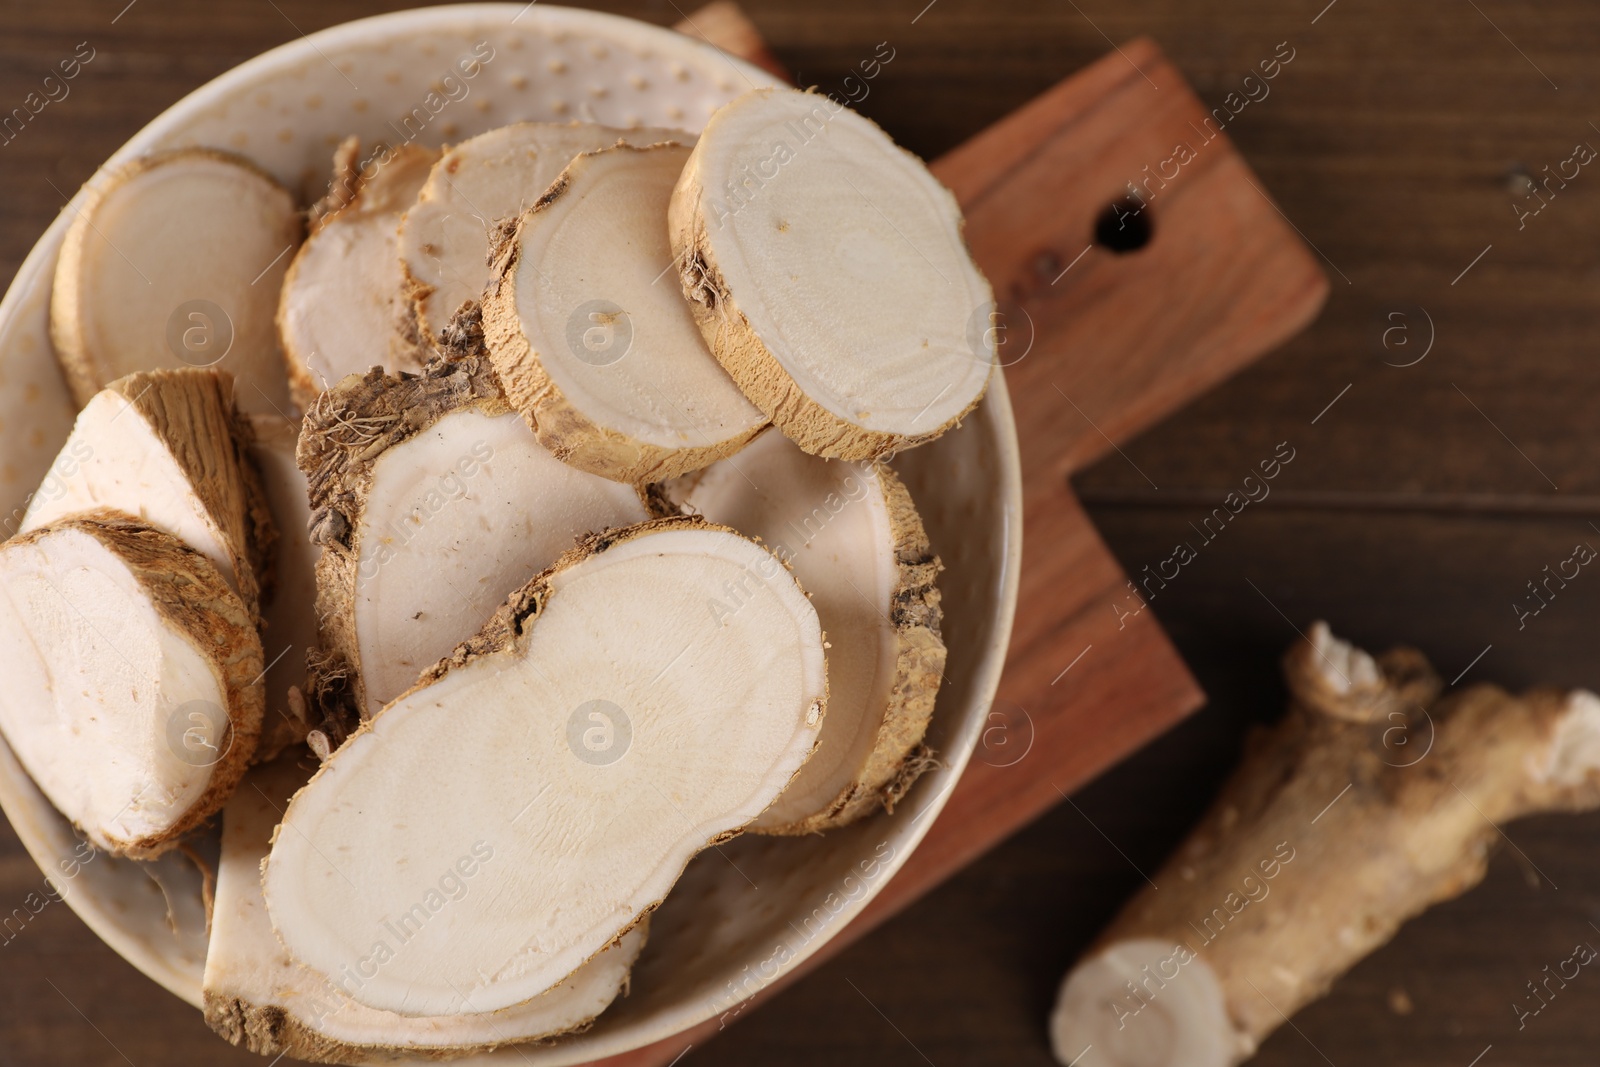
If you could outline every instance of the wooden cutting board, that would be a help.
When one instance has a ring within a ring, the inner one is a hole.
[[[1018,615],[988,734],[920,847],[865,911],[803,965],[767,986],[752,1000],[762,1002],[909,904],[1103,770],[1201,705],[1204,695],[1094,529],[1068,485],[1068,477],[1306,327],[1321,308],[1329,284],[1318,263],[1189,87],[1152,41],[1141,39],[1121,46],[931,165],[964,206],[970,250],[995,287],[1006,333],[1001,351],[1021,448],[1025,507]],[[730,4],[714,4],[677,27],[781,73],[753,26]],[[664,1067],[725,1025],[715,1018],[672,1039],[598,1062],[610,1067]],[[1132,181],[1146,201],[1141,212],[1109,211]],[[1109,245],[1134,243],[1147,228],[1147,244],[1120,254]]]

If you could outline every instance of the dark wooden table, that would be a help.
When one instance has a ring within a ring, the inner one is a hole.
[[[1227,129],[1290,218],[1325,258],[1334,292],[1311,331],[1079,478],[1077,488],[1105,537],[1130,572],[1157,563],[1281,441],[1296,453],[1264,502],[1251,505],[1152,602],[1211,699],[1204,711],[1115,770],[688,1059],[702,1064],[1050,1064],[1042,1026],[1061,973],[1122,901],[1179,840],[1233,762],[1243,730],[1282,711],[1276,659],[1299,627],[1320,616],[1368,648],[1417,643],[1449,678],[1600,687],[1600,579],[1581,577],[1520,631],[1513,605],[1531,579],[1600,533],[1600,172],[1586,168],[1518,227],[1526,173],[1540,179],[1585,142],[1600,148],[1600,7],[1577,0],[1518,6],[1503,0],[1290,0],[1043,0],[746,1],[755,21],[802,83],[834,83],[877,41],[891,40],[898,56],[861,106],[913,150],[933,158],[1128,37],[1152,34],[1209,103],[1217,104],[1285,40],[1296,58]],[[1420,918],[1266,1043],[1258,1064],[1393,1063],[1453,1067],[1593,1063],[1600,1038],[1600,977],[1585,973],[1519,1032],[1512,1008],[1530,979],[1600,932],[1600,814],[1514,823],[1483,887]],[[9,277],[70,190],[144,122],[194,87],[256,53],[315,29],[396,6],[338,1],[60,0],[48,5],[4,0],[0,23],[0,108],[9,110],[82,40],[98,53],[62,99],[0,151],[0,276]],[[252,1063],[213,1038],[195,1013],[132,971],[63,907],[51,906],[0,950],[0,1065]],[[39,875],[8,829],[0,829],[0,912],[37,887]],[[618,11],[665,24],[681,17],[671,1],[615,5]]]

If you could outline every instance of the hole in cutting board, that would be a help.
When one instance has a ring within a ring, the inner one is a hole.
[[[1124,254],[1146,247],[1152,236],[1152,224],[1147,205],[1131,197],[1125,197],[1111,203],[1097,218],[1094,231],[1095,243],[1117,254]]]

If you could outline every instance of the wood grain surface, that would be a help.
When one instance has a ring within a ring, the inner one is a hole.
[[[1160,564],[1206,513],[1282,440],[1297,450],[1266,501],[1250,506],[1150,603],[1211,699],[1201,713],[1098,780],[831,963],[687,1057],[700,1063],[1048,1064],[1042,1023],[1060,973],[1127,894],[1178,840],[1233,760],[1243,727],[1282,711],[1275,659],[1298,627],[1319,615],[1368,646],[1415,641],[1452,677],[1600,686],[1592,633],[1600,591],[1578,582],[1520,631],[1511,604],[1535,575],[1600,523],[1600,477],[1590,459],[1600,366],[1589,355],[1599,314],[1595,234],[1600,204],[1584,172],[1518,230],[1519,175],[1555,166],[1583,139],[1600,146],[1593,61],[1600,46],[1600,12],[1571,0],[1522,9],[1506,3],[1246,2],[1059,4],[959,0],[882,4],[750,2],[754,20],[798,81],[830,87],[884,39],[899,52],[861,107],[919,154],[935,157],[1137,34],[1155,37],[1209,106],[1219,106],[1285,40],[1297,54],[1260,98],[1229,121],[1227,131],[1291,221],[1322,254],[1334,287],[1326,312],[1307,334],[1079,476],[1076,486],[1099,530],[1129,572]],[[1562,960],[1600,918],[1599,817],[1515,823],[1484,887],[1417,920],[1264,1046],[1257,1063],[1589,1063],[1600,1029],[1583,976],[1519,1032],[1511,1006],[1545,964]],[[64,99],[0,152],[0,262],[8,276],[69,191],[144,121],[196,85],[265,48],[383,5],[140,0],[135,6],[70,0],[45,7],[8,3],[0,43],[0,99],[20,100],[76,42],[91,38],[100,54]],[[0,950],[0,1064],[247,1063],[255,1059],[217,1044],[194,1015],[104,949],[66,909],[51,905]],[[22,900],[40,877],[9,833],[0,843],[0,899]],[[619,5],[618,10],[664,24],[681,17],[672,4]]]

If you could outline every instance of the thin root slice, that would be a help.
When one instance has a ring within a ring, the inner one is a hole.
[[[833,458],[872,459],[932,440],[959,422],[982,398],[995,357],[992,291],[962,242],[962,218],[953,197],[916,158],[900,148],[872,122],[819,94],[759,88],[729,103],[712,116],[679,180],[670,210],[670,228],[682,286],[713,352],[751,400],[807,452]]]
[[[479,1014],[470,1008],[444,1016],[416,1018],[365,1007],[346,993],[369,980],[360,971],[349,967],[332,980],[295,963],[275,936],[263,897],[260,868],[274,832],[293,794],[304,785],[316,765],[303,752],[251,769],[222,815],[222,854],[203,987],[205,1019],[222,1037],[257,1054],[328,1063],[366,1063],[402,1055],[449,1059],[512,1044],[545,1039],[583,1029],[625,989],[629,972],[647,937],[647,923],[640,924],[550,992],[518,1007]],[[437,896],[377,935],[391,952],[403,955],[416,930],[472,891],[485,860],[470,855],[436,881]]]
[[[789,565],[812,599],[828,637],[829,711],[815,753],[781,797],[750,828],[753,832],[802,834],[839,826],[894,804],[930,762],[921,746],[941,680],[946,651],[939,634],[940,598],[934,583],[940,568],[907,490],[886,464],[829,462],[805,453],[781,434],[771,429],[733,459],[714,465],[673,487],[689,510],[758,538]]]
[[[590,538],[512,596],[485,628],[345,742],[290,804],[264,869],[265,896],[275,931],[296,960],[330,979],[355,966],[372,975],[349,995],[369,1007],[415,1016],[502,1010],[544,994],[626,933],[662,900],[692,855],[737,833],[772,803],[814,747],[826,700],[823,636],[810,601],[776,557],[735,531],[673,517]],[[461,899],[433,908],[439,878],[472,856],[480,868]],[[422,907],[406,950],[377,963],[376,939]]]
[[[252,614],[209,560],[171,536],[106,511],[49,525],[0,545],[0,642],[9,667],[0,695],[0,730],[45,796],[99,848],[126,855],[149,856],[163,851],[224,804],[254,752],[262,718],[261,649]]]
[[[326,714],[344,699],[361,715],[371,714],[414,684],[420,674],[476,631],[509,594],[550,565],[583,534],[644,521],[649,515],[637,490],[573,469],[550,454],[504,400],[485,358],[432,364],[424,377],[394,378],[375,373],[347,379],[323,397],[306,420],[299,459],[308,476],[314,538],[323,551],[317,569],[324,662],[317,672],[317,701]]]
[[[320,216],[284,278],[276,319],[295,400],[307,410],[317,394],[350,374],[360,374],[377,365],[389,372],[421,370],[429,349],[401,332],[404,276],[398,256],[398,227],[405,211],[413,205],[439,152],[405,144],[365,171],[350,173],[348,165],[336,164],[331,190],[348,183],[349,194],[335,199],[338,206]],[[345,160],[349,153],[342,145],[337,159]]]
[[[687,305],[672,284],[672,256],[665,227],[667,204],[690,149],[673,143],[641,148],[620,146],[577,157],[533,208],[508,230],[494,253],[495,280],[486,294],[483,313],[485,340],[508,396],[550,451],[577,467],[618,481],[652,482],[701,468],[740,449],[767,423],[707,349]]]
[[[289,192],[245,158],[209,148],[188,148],[141,158],[98,180],[74,215],[57,263],[51,306],[51,335],[69,384],[80,405],[110,382],[134,372],[162,368],[215,367],[232,373],[242,408],[251,412],[283,411],[289,404],[287,379],[273,321],[283,277],[301,237],[302,222]]]

